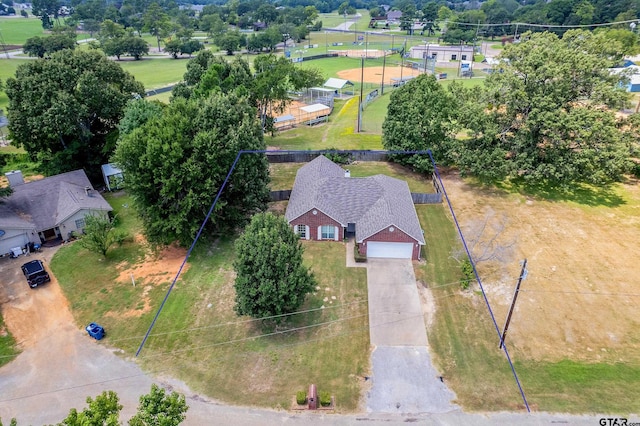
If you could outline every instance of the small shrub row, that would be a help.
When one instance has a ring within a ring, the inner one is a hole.
[[[326,391],[322,391],[319,395],[319,398],[321,406],[326,407],[331,405],[331,397],[330,393]]]
[[[319,401],[321,406],[326,407],[331,406],[331,397],[330,393],[326,391],[322,391],[319,395]],[[307,403],[307,397],[305,391],[301,390],[296,393],[296,403],[299,405],[303,405]]]

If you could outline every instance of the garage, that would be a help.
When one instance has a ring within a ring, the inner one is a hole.
[[[10,237],[0,238],[0,255],[5,255],[9,253],[12,248],[17,247],[24,247],[27,243],[29,241],[27,236],[23,231],[23,233],[16,235]]]
[[[403,243],[381,242],[370,241],[372,242],[367,242],[367,257],[374,258],[385,258],[408,259],[412,259],[413,249],[413,243]]]

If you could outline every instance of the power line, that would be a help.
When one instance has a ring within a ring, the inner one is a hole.
[[[271,319],[279,318],[318,311],[324,311],[328,309],[332,309],[350,306],[356,304],[367,302],[367,299],[357,299],[355,301],[338,305],[332,305],[284,314],[239,320],[237,321],[229,321],[225,323],[221,323],[198,327],[194,327],[158,333],[153,333],[148,336],[151,337],[196,331],[203,330],[225,326],[242,324]],[[113,340],[109,340],[112,342],[117,342],[141,338],[142,336],[134,336],[130,337]]]
[[[589,292],[585,291],[553,290],[520,290],[521,292],[536,293],[550,293],[573,294],[593,295],[612,296],[621,296],[640,297],[640,294],[636,293],[628,293],[606,292]]]
[[[552,24],[547,24],[525,23],[521,22],[501,23],[488,23],[482,24],[466,22],[453,22],[446,21],[447,24],[454,24],[474,27],[478,26],[482,27],[525,26],[541,28],[585,28],[609,26],[621,24],[628,24],[638,22],[637,18],[632,20],[618,21],[609,23],[591,24],[570,25]]]

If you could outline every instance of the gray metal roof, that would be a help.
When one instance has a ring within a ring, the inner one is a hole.
[[[19,185],[13,187],[13,192],[5,201],[4,205],[20,218],[33,224],[38,232],[53,228],[59,225],[74,214],[81,210],[93,210],[112,211],[111,207],[98,192],[94,190],[88,178],[83,170],[77,170]],[[0,224],[4,223],[5,217],[0,213]],[[88,194],[85,188],[89,189]]]
[[[424,239],[407,182],[384,175],[379,175],[363,178],[346,177],[343,169],[323,156],[319,156],[298,170],[285,215],[286,219],[290,221],[316,208],[346,227],[348,223],[356,223],[356,240],[359,242],[392,225],[406,233],[423,245]]]

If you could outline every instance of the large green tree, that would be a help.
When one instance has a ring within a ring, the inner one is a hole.
[[[185,420],[185,414],[189,408],[186,403],[184,395],[174,392],[167,394],[165,390],[152,383],[150,393],[140,396],[140,403],[136,414],[127,423],[132,426],[177,426]],[[120,403],[118,395],[113,391],[105,391],[94,399],[88,397],[86,401],[88,406],[79,413],[76,408],[71,409],[68,416],[58,426],[81,426],[92,425],[119,426],[123,423],[118,418],[123,407]]]
[[[457,114],[458,102],[450,90],[446,89],[436,81],[435,77],[430,75],[422,75],[392,92],[387,116],[382,127],[384,148],[391,151],[411,151],[431,149],[438,163],[448,162],[452,144],[458,130],[455,118]],[[428,155],[404,155],[400,154],[392,157],[396,161],[411,166],[418,171],[429,171],[433,169]]]
[[[234,94],[226,95],[216,92],[207,98],[176,99],[165,109],[160,117],[150,119],[144,124],[123,137],[118,143],[114,161],[124,169],[128,191],[134,196],[148,238],[153,241],[167,243],[177,240],[184,245],[190,244],[240,150],[265,150],[265,145],[255,111],[244,98]],[[264,209],[269,198],[268,181],[268,164],[264,154],[245,154],[240,159],[205,230],[208,235],[231,231],[247,222],[251,214]]]
[[[170,19],[166,12],[155,2],[149,5],[144,14],[143,19],[144,24],[143,29],[147,31],[152,35],[156,37],[158,49],[160,52],[160,40],[167,36],[172,27]]]
[[[137,414],[132,417],[129,421],[129,426],[176,426],[180,424],[185,420],[187,411],[189,407],[186,403],[184,395],[174,392],[167,394],[164,389],[152,383],[150,394],[141,395]]]
[[[144,87],[117,64],[107,59],[102,53],[95,51],[74,51],[67,50],[54,53],[49,60],[35,60],[19,66],[15,78],[7,79],[6,92],[9,98],[8,112],[10,137],[15,145],[23,147],[32,157],[41,161],[44,173],[53,174],[84,167],[90,175],[99,174],[99,166],[107,160],[113,149],[112,134],[122,116],[124,108],[133,95],[144,96]]]
[[[561,184],[580,182],[603,184],[617,180],[629,169],[629,149],[615,115],[615,111],[625,105],[629,95],[618,84],[619,77],[610,73],[608,69],[622,57],[622,46],[604,34],[573,30],[566,32],[562,38],[550,33],[525,34],[521,43],[507,46],[501,56],[502,61],[487,80],[485,89],[460,90],[458,98],[466,100],[461,110],[460,121],[469,131],[469,138],[460,141],[454,159],[463,171],[488,179],[514,178],[533,183],[547,182]]]
[[[26,40],[23,46],[23,51],[30,56],[34,56],[42,58],[46,55],[48,56],[55,52],[66,49],[75,49],[76,45],[76,36],[75,29],[68,27],[58,27],[60,26],[54,28],[51,35],[44,37],[35,36]]]
[[[256,214],[236,242],[236,259],[233,264],[236,274],[235,284],[236,298],[235,311],[240,315],[247,315],[257,318],[261,318],[294,312],[301,306],[307,294],[312,291],[315,285],[315,279],[303,262],[303,248],[298,237],[284,218],[270,213]]]

